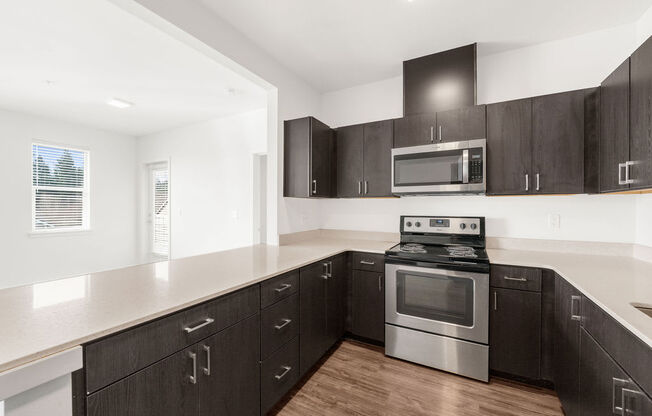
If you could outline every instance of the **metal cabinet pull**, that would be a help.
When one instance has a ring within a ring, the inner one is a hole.
[[[286,319],[282,319],[282,321],[283,323],[279,325],[275,325],[274,327],[276,330],[280,330],[286,326],[293,321],[290,319],[284,318]]]
[[[571,297],[571,309],[570,307],[571,315],[571,320],[580,321],[581,319],[581,315],[576,313],[575,312],[575,305],[577,302],[578,308],[578,312],[581,299],[581,296],[574,295],[572,296]]]
[[[206,353],[207,362],[207,366],[203,369],[203,373],[208,376],[210,376],[211,372],[211,358],[210,347],[206,345],[203,345],[203,348]]]
[[[497,310],[497,293],[498,292],[494,291],[494,310]]]
[[[439,141],[442,141],[442,127],[440,124],[438,127],[438,133]]]
[[[364,183],[364,194],[368,194],[368,181],[365,180]]]
[[[540,174],[538,173],[536,173],[536,191],[539,191],[540,189]]]
[[[277,292],[282,292],[292,287],[292,284],[287,283],[283,283],[280,287],[273,289]]]
[[[619,163],[618,166],[618,184],[621,185],[626,185],[627,183],[626,179],[623,179],[623,175],[622,174],[624,169],[625,173],[627,170],[626,163]]]
[[[616,391],[619,386],[622,390],[628,381],[619,378],[613,377],[612,380],[612,410],[614,414],[619,415],[617,414],[623,415],[623,409],[622,405],[618,406],[616,401],[617,395]]]
[[[434,126],[430,126],[430,139],[431,143],[434,142]]]
[[[507,280],[513,281],[526,282],[529,280],[526,278],[521,277],[517,278],[506,276],[504,276],[504,279]]]
[[[332,277],[332,263],[333,265],[332,261],[329,261],[328,264],[328,273],[329,277]]]
[[[206,318],[202,323],[196,326],[192,327],[184,327],[183,330],[187,333],[191,333],[197,330],[214,322],[214,318]]]
[[[529,191],[529,176],[526,172],[525,177],[525,191]]]
[[[192,361],[193,368],[192,375],[188,376],[191,384],[196,384],[197,382],[197,370],[196,366],[197,362],[197,357],[196,353],[192,352],[189,352],[189,356]]]
[[[621,391],[621,396],[622,414],[623,416],[630,415],[636,415],[639,413],[634,409],[630,409],[628,405],[628,399],[627,401],[628,396],[635,398],[644,394],[640,391],[628,388],[623,388]],[[631,380],[627,382],[629,386],[632,384]]]
[[[370,261],[362,260],[361,259],[360,264],[367,265],[375,265],[375,261]]]
[[[378,286],[379,292],[382,292],[382,275],[379,275],[378,278]]]
[[[359,181],[358,184],[358,193],[361,194],[362,194],[362,181]]]
[[[327,274],[323,274],[321,275],[322,279],[327,280],[329,279],[329,276]]]
[[[630,169],[635,163],[632,161],[629,161],[625,162],[625,183],[628,184],[632,184],[635,182],[633,178],[632,180],[631,177]]]
[[[292,370],[292,367],[288,366],[284,366],[280,367],[284,370],[281,374],[278,374],[274,376],[276,380],[280,380],[279,381],[287,374]]]
[[[312,193],[315,194],[317,193],[317,180],[313,180],[312,183]]]

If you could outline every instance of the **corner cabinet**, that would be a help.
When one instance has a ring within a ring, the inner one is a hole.
[[[284,121],[284,196],[301,198],[318,197],[327,198],[335,195],[335,138],[334,131],[329,127],[312,116],[299,119]]]
[[[555,369],[554,374],[555,388],[563,407],[566,416],[580,416],[579,398],[580,376],[580,325],[581,317],[580,313],[581,301],[581,293],[559,276],[556,276],[555,285],[555,332],[556,340],[554,354]]]
[[[631,56],[630,101],[630,136],[628,177],[631,189],[640,189],[652,187],[652,38],[648,38]]]

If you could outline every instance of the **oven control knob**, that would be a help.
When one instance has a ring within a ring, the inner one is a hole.
[[[416,227],[420,227],[421,225],[421,223],[417,221],[415,224]]]
[[[461,223],[460,225],[460,229],[464,230],[466,228],[466,224],[465,223]]]
[[[409,221],[405,223],[406,227],[410,227],[412,226],[412,222]]]
[[[477,224],[473,223],[470,225],[470,227],[473,231],[474,230],[477,228]]]

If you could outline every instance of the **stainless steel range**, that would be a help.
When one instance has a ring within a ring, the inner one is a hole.
[[[391,356],[488,382],[489,262],[485,249],[485,217],[453,217],[401,216],[401,243],[386,251],[386,303],[385,322],[386,354]]]

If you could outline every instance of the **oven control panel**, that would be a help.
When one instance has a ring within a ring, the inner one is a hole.
[[[442,234],[480,235],[482,231],[481,228],[481,218],[473,217],[428,217],[407,216],[402,217],[401,232],[429,233]]]

